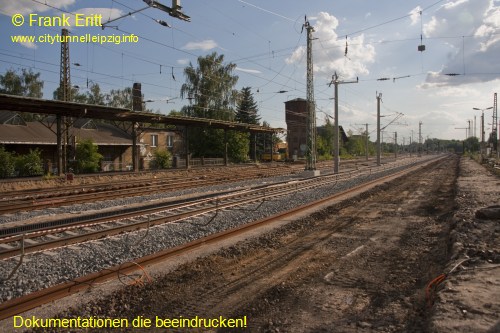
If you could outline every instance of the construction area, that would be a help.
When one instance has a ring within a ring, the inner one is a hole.
[[[496,174],[471,159],[454,155],[431,157],[422,163],[389,172],[383,177],[369,181],[360,170],[353,178],[337,179],[333,184],[318,187],[324,196],[331,186],[340,187],[334,196],[318,205],[296,208],[308,200],[297,193],[280,198],[270,198],[260,203],[245,203],[240,209],[226,208],[218,213],[182,223],[201,231],[210,229],[221,223],[238,223],[245,211],[253,211],[253,220],[261,218],[252,228],[233,226],[233,231],[215,229],[198,241],[192,240],[173,248],[156,261],[125,260],[118,270],[100,282],[99,277],[111,268],[91,277],[92,283],[82,286],[77,277],[55,297],[46,292],[38,302],[47,304],[2,320],[1,329],[6,332],[84,332],[83,327],[67,330],[30,327],[36,318],[118,318],[124,320],[120,326],[92,330],[98,332],[187,332],[191,331],[220,332],[498,332],[500,303],[499,190],[500,180]],[[23,258],[26,271],[61,270],[70,274],[63,261],[73,267],[79,261],[98,262],[105,259],[106,240],[100,240],[28,254]],[[126,238],[132,258],[137,250],[161,242],[162,228],[148,227],[148,232],[131,232]],[[151,326],[144,322],[134,329],[132,325],[136,318],[151,319]],[[276,204],[284,206],[286,213],[271,213]],[[4,260],[4,266],[14,267],[18,258]],[[19,306],[14,298],[3,303],[2,312],[6,305]],[[109,241],[123,243],[123,236],[112,236]],[[47,267],[51,261],[60,262],[60,268]],[[14,273],[18,277],[25,273],[22,267]],[[301,190],[301,194],[312,196],[311,190]],[[85,259],[89,250],[94,259]],[[170,222],[171,228],[180,222]],[[12,324],[24,327],[14,329]]]

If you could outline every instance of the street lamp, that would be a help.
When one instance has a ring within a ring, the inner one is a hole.
[[[484,137],[485,133],[484,128],[484,111],[486,110],[493,109],[493,107],[490,107],[482,109],[474,107],[473,106],[473,110],[475,110],[482,111],[481,122],[481,142],[483,143],[485,142]]]

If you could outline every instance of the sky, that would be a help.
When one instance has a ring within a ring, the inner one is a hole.
[[[336,72],[341,82],[359,82],[339,84],[339,124],[358,135],[368,122],[370,137],[375,138],[377,94],[382,94],[381,114],[383,128],[399,114],[404,114],[384,129],[384,142],[390,142],[397,131],[398,143],[417,140],[420,121],[423,138],[465,139],[468,127],[471,123],[471,134],[479,137],[481,111],[475,111],[493,106],[494,93],[500,91],[500,1],[494,0],[339,0],[335,1],[257,0],[182,0],[182,12],[192,19],[188,22],[172,17],[159,9],[148,7],[143,0],[0,0],[0,75],[11,69],[27,68],[40,73],[44,84],[44,98],[51,99],[59,83],[60,43],[15,43],[11,36],[25,35],[42,36],[60,34],[61,29],[52,18],[67,15],[70,34],[74,36],[128,36],[133,33],[137,42],[107,43],[70,43],[71,81],[83,94],[92,83],[98,83],[104,92],[131,87],[134,82],[140,82],[148,108],[165,115],[190,103],[180,97],[181,85],[186,82],[183,71],[191,63],[196,67],[198,57],[215,52],[224,55],[225,62],[237,65],[234,74],[239,77],[236,89],[250,86],[261,117],[273,127],[286,128],[284,102],[296,98],[306,98],[306,31],[303,27],[306,18],[313,29],[312,49],[317,125],[324,124],[325,118],[334,116],[334,86],[330,84]],[[80,18],[102,16],[102,23],[125,16],[106,25],[105,29],[94,25],[92,20],[76,25],[76,14]],[[485,110],[485,132],[491,131],[492,110]],[[23,25],[15,26],[19,17],[19,13],[25,19]],[[171,0],[159,0],[163,5],[172,6]],[[170,27],[159,25],[158,20],[167,22]],[[425,51],[417,51],[420,44],[425,45]]]

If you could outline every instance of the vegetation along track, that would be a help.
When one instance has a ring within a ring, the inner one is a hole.
[[[209,236],[203,239],[192,242],[186,245],[180,246],[173,249],[163,251],[143,258],[137,259],[135,264],[125,263],[116,267],[109,268],[102,271],[61,284],[38,292],[5,302],[0,307],[3,318],[9,317],[13,314],[33,307],[76,291],[89,287],[92,283],[109,279],[119,274],[124,274],[137,268],[136,264],[145,266],[149,265],[155,262],[163,260],[167,257],[174,255],[208,242],[216,241],[267,223],[274,218],[270,218],[248,224],[214,235]],[[288,190],[282,189],[274,194],[277,195],[285,195],[285,191],[297,191],[297,184],[282,184],[282,186],[288,187]],[[324,182],[329,177],[319,177],[315,179],[308,180],[309,184],[306,186],[320,186],[316,183],[322,178]],[[291,211],[282,213],[281,217],[285,215],[292,215],[305,208],[304,206]],[[329,176],[330,182],[342,182],[339,175]],[[398,171],[402,174],[401,165],[399,167],[393,166],[392,176],[394,176],[394,172]],[[359,179],[361,174],[351,173],[351,177]],[[259,200],[263,200],[261,195],[260,198],[253,198],[252,201]],[[305,206],[317,205],[321,202],[308,204]],[[348,175],[343,175],[345,181],[349,179]],[[332,198],[325,198],[320,201],[324,202]],[[370,182],[377,182],[373,178]],[[352,187],[349,191],[355,191]],[[280,186],[275,186],[275,188],[280,188]],[[249,204],[247,202],[241,204]]]

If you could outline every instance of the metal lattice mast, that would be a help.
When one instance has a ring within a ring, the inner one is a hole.
[[[60,76],[60,84],[57,99],[64,101],[71,101],[70,66],[69,49],[69,45],[67,41],[68,31],[67,29],[62,29],[61,38]],[[66,148],[68,140],[67,136],[68,134],[68,128],[65,117],[57,114],[56,119],[57,155],[57,172],[59,176],[64,172],[66,172]]]
[[[314,96],[313,77],[312,43],[312,32],[314,32],[314,28],[309,23],[306,18],[306,20],[303,27],[305,27],[307,32],[307,103],[307,143],[306,166],[305,170],[316,170],[316,120]]]
[[[67,42],[68,30],[63,28],[61,36],[62,37],[61,46],[60,69],[60,86],[59,99],[63,101],[71,101],[71,94],[70,71],[70,66],[69,43]]]

